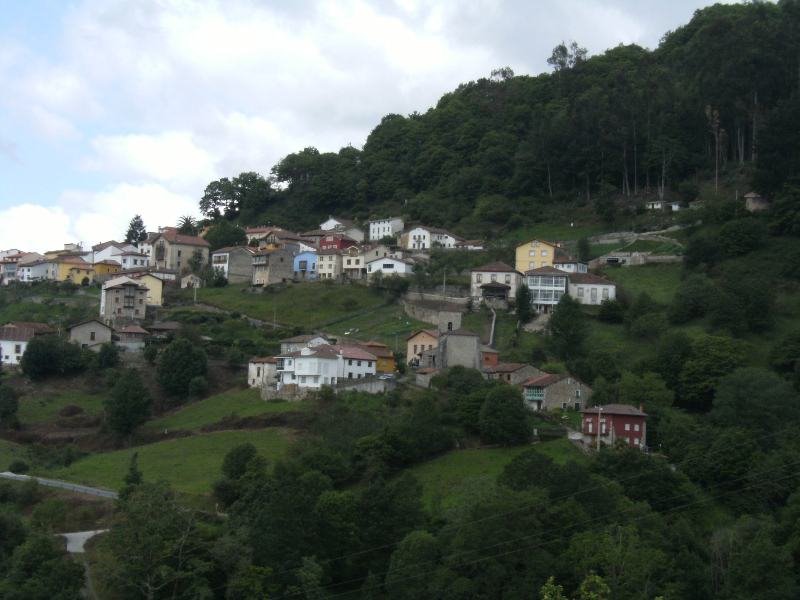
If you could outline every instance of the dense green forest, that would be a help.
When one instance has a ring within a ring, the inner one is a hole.
[[[775,4],[764,2],[713,6],[696,12],[690,23],[666,34],[656,50],[621,45],[591,58],[575,44],[558,46],[549,60],[553,73],[515,76],[508,67],[495,70],[490,77],[461,85],[424,113],[386,115],[370,134],[361,150],[351,147],[324,154],[312,147],[290,154],[273,167],[267,179],[252,172],[210,183],[199,206],[209,219],[224,216],[245,225],[269,222],[295,227],[310,227],[331,212],[364,218],[399,213],[435,226],[446,226],[464,234],[483,233],[487,225],[501,230],[541,220],[551,205],[588,205],[609,221],[614,219],[614,206],[657,193],[685,201],[696,199],[700,182],[746,182],[753,176],[756,189],[771,196],[781,194],[789,178],[800,171],[800,2],[783,0]]]

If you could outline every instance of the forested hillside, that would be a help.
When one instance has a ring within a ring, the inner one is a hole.
[[[461,85],[425,113],[386,115],[367,138],[362,150],[349,146],[336,153],[321,153],[312,147],[290,154],[273,167],[268,178],[250,172],[210,183],[200,204],[204,214],[212,220],[224,216],[245,226],[268,221],[289,226],[313,226],[323,214],[338,213],[364,218],[397,213],[468,235],[483,231],[487,224],[500,231],[537,221],[553,205],[586,206],[608,222],[633,199],[660,194],[689,202],[697,197],[699,184],[756,186],[763,194],[781,194],[789,176],[800,172],[800,1],[782,0],[776,4],[716,5],[696,12],[688,24],[665,35],[656,50],[621,45],[591,58],[576,44],[558,46],[548,61],[554,71],[536,76],[514,75],[508,67],[495,70],[490,77]]]

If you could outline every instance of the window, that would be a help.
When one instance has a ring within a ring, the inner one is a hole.
[[[260,377],[261,373],[261,367],[257,367],[256,370],[256,377]]]
[[[541,250],[541,256],[544,257],[548,256],[548,251],[546,250]]]
[[[348,378],[351,379],[353,378],[353,374],[352,372],[348,372]]]
[[[497,280],[497,275],[495,274],[491,274],[491,278],[490,276],[491,282],[496,282]]]
[[[416,354],[417,354],[417,347],[418,347],[415,343],[413,346],[413,353]]]
[[[452,322],[448,322],[447,326],[447,330],[450,331],[454,330],[453,329],[453,324]]]
[[[587,420],[588,429],[588,433],[593,433],[593,423],[591,420]]]
[[[630,424],[626,423],[624,426],[624,430],[626,431],[630,431]]]
[[[529,269],[534,269],[535,267],[535,263],[533,262],[529,262]]]
[[[140,298],[138,302],[141,306],[143,303],[143,299]]]
[[[483,274],[479,273],[477,274],[476,275],[476,283],[482,283],[483,279],[482,275]]]
[[[114,300],[116,305],[117,304],[119,303],[119,298],[117,297],[116,296]]]
[[[139,311],[140,313],[139,309],[135,309],[134,313],[136,314],[134,315],[139,315]]]
[[[640,426],[637,424],[635,424],[634,427],[634,431],[639,432],[640,430]]]
[[[95,341],[96,339],[96,333],[95,331],[91,331],[90,334],[90,341]]]
[[[362,366],[362,363],[361,365],[362,361],[360,360],[357,361],[357,366]]]
[[[639,446],[640,444],[640,439],[638,438],[634,438],[634,444],[635,446]]]
[[[581,391],[580,389],[576,389],[575,393],[575,397],[578,398],[582,397],[581,396]]]
[[[179,250],[177,252],[177,257],[179,257],[180,258],[182,254],[182,252],[183,251]]]
[[[529,252],[529,256],[533,257],[533,256],[537,255],[536,254],[535,250],[531,249]]]
[[[20,354],[22,353],[21,344],[16,344],[15,347],[15,354]]]
[[[122,314],[122,310],[121,308],[117,308],[117,313],[118,315]]]
[[[351,366],[353,365],[353,360],[351,359],[348,360],[348,365]]]
[[[561,408],[563,409],[561,410],[566,410],[567,408],[567,404],[566,402],[562,402]]]
[[[510,274],[506,274],[505,277],[505,283],[506,285],[510,285],[511,283],[511,278]]]
[[[602,299],[605,300],[609,299],[609,291],[607,288],[603,288],[602,291]]]

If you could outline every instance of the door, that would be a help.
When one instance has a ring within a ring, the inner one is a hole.
[[[597,288],[591,288],[590,296],[591,298],[591,303],[593,304],[597,304]]]

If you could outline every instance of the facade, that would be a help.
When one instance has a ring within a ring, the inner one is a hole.
[[[95,281],[99,280],[104,281],[119,274],[123,267],[118,263],[110,259],[106,259],[92,264],[95,274]]]
[[[745,201],[745,207],[748,212],[758,212],[766,210],[769,208],[769,202],[756,192],[750,192],[744,195]]]
[[[271,226],[261,226],[257,227],[251,227],[245,228],[245,232],[248,244],[256,242],[263,242],[267,244],[274,244],[276,249],[281,239],[285,235],[296,236],[297,234],[279,227]]]
[[[18,281],[27,283],[36,281],[55,280],[57,275],[57,265],[54,260],[42,258],[28,262],[24,262],[20,261],[17,266],[16,276]]]
[[[413,263],[402,259],[388,257],[384,258],[373,259],[367,263],[367,277],[370,278],[374,276],[380,272],[384,277],[393,275],[406,276],[413,274]]]
[[[359,379],[376,375],[377,357],[355,346],[342,346],[320,345],[313,347],[306,347],[297,352],[282,354],[276,357],[277,390],[287,386],[293,386],[301,390],[309,390],[318,389],[325,385],[335,385],[340,379]]]
[[[0,358],[4,367],[18,366],[27,348],[28,343],[35,337],[41,335],[45,335],[54,333],[53,329],[49,326],[42,323],[26,322],[12,322],[0,327]]]
[[[107,343],[112,341],[112,329],[104,323],[97,319],[92,319],[71,326],[67,329],[70,342],[78,344],[83,348],[87,348],[95,350],[99,348],[102,344]]]
[[[318,269],[319,279],[324,280],[326,279],[339,280],[343,273],[342,264],[343,266],[343,258],[341,254],[338,250],[320,250],[318,253]]]
[[[122,327],[116,330],[118,340],[115,345],[130,351],[140,351],[144,349],[146,339],[149,335],[148,331],[139,326],[134,324],[130,324]]]
[[[320,239],[318,245],[320,251],[338,250],[340,251],[350,247],[356,245],[356,240],[340,232],[332,232],[328,233]]]
[[[474,301],[479,301],[497,298],[505,300],[514,299],[518,288],[522,280],[522,275],[510,266],[502,262],[494,262],[471,270],[471,296]]]
[[[523,382],[523,398],[527,407],[532,411],[564,409],[580,410],[589,403],[593,389],[576,378],[568,374],[549,374],[545,373],[538,376],[532,377]]]
[[[314,347],[324,345],[332,345],[334,341],[322,335],[312,334],[308,334],[306,335],[300,335],[285,339],[280,341],[281,349],[281,353],[285,354],[293,352],[299,352],[302,348],[309,347]]]
[[[520,385],[528,379],[541,375],[543,371],[531,365],[523,363],[500,363],[490,366],[484,368],[484,373],[487,379],[492,380],[505,382],[511,385]]]
[[[366,278],[366,266],[362,250],[357,246],[351,246],[342,252],[342,271],[344,279],[351,280],[360,280]]]
[[[145,267],[149,265],[149,256],[144,252],[132,244],[111,240],[92,247],[92,261],[96,263],[107,260],[115,262],[125,269]]]
[[[56,281],[69,281],[76,284],[90,283],[94,280],[95,274],[92,264],[77,256],[62,256],[53,260],[56,266]]]
[[[529,288],[531,292],[531,302],[537,311],[546,313],[551,311],[552,309],[568,291],[568,274],[552,267],[542,267],[525,272],[525,283]]]
[[[616,297],[616,285],[611,281],[596,275],[589,273],[577,273],[569,275],[568,294],[582,304],[593,305],[598,305],[606,300],[614,300]]]
[[[213,268],[221,272],[228,282],[232,284],[250,283],[252,278],[253,262],[254,251],[251,248],[243,246],[238,246],[234,247],[227,247],[219,249],[213,252],[211,256],[211,264]]]
[[[126,276],[122,276],[110,280],[104,283],[101,291],[100,316],[106,323],[115,326],[120,326],[125,324],[141,322],[145,318],[146,310],[146,300],[148,289],[143,283]]]
[[[406,249],[411,250],[427,250],[431,248],[431,232],[427,227],[417,226],[411,229],[401,237],[401,246]]]
[[[467,368],[480,369],[482,361],[480,337],[475,333],[462,329],[451,331],[440,334],[437,348],[423,353],[422,361],[425,367],[430,367],[440,369],[445,369],[457,366],[461,366]]]
[[[293,276],[293,254],[289,250],[283,249],[256,252],[252,258],[252,284],[263,286],[284,282],[291,280]]]
[[[540,240],[532,240],[517,247],[515,254],[515,269],[522,273],[535,269],[543,267],[552,267],[556,252],[557,244]]]
[[[294,279],[305,280],[316,280],[318,276],[317,266],[318,262],[318,256],[316,252],[310,252],[306,251],[295,255],[293,259],[293,271]]]
[[[584,443],[593,447],[597,446],[598,442],[607,445],[612,445],[618,440],[624,440],[630,447],[642,450],[646,449],[646,424],[647,414],[633,406],[621,404],[609,404],[602,406],[597,406],[582,410],[582,438]]]
[[[163,296],[164,280],[150,273],[145,272],[140,274],[132,274],[129,276],[147,287],[146,301],[144,302],[149,306],[163,306]]]
[[[569,257],[564,257],[562,258],[556,258],[553,262],[553,267],[559,270],[569,273],[588,273],[588,264]]]
[[[209,259],[209,243],[201,237],[179,234],[176,227],[165,227],[159,233],[151,234],[143,245],[149,249],[149,258],[150,264],[162,269],[174,270],[180,273],[186,271],[195,253],[199,251],[202,264],[207,264]]]
[[[433,329],[417,330],[406,338],[406,363],[412,365],[420,365],[423,352],[432,350],[438,347],[439,335],[439,331]]]
[[[276,357],[255,357],[250,359],[248,366],[248,377],[247,375],[248,386],[254,388],[260,388],[271,385],[275,385],[277,381],[276,376],[276,369],[277,361]]]
[[[391,217],[384,219],[378,219],[369,221],[369,241],[378,241],[386,237],[395,237],[404,230],[404,222],[402,218],[398,217]]]
[[[390,348],[385,344],[375,341],[369,341],[361,343],[357,343],[356,346],[377,357],[376,369],[377,373],[382,373],[387,374],[396,372],[396,363],[394,354]]]

